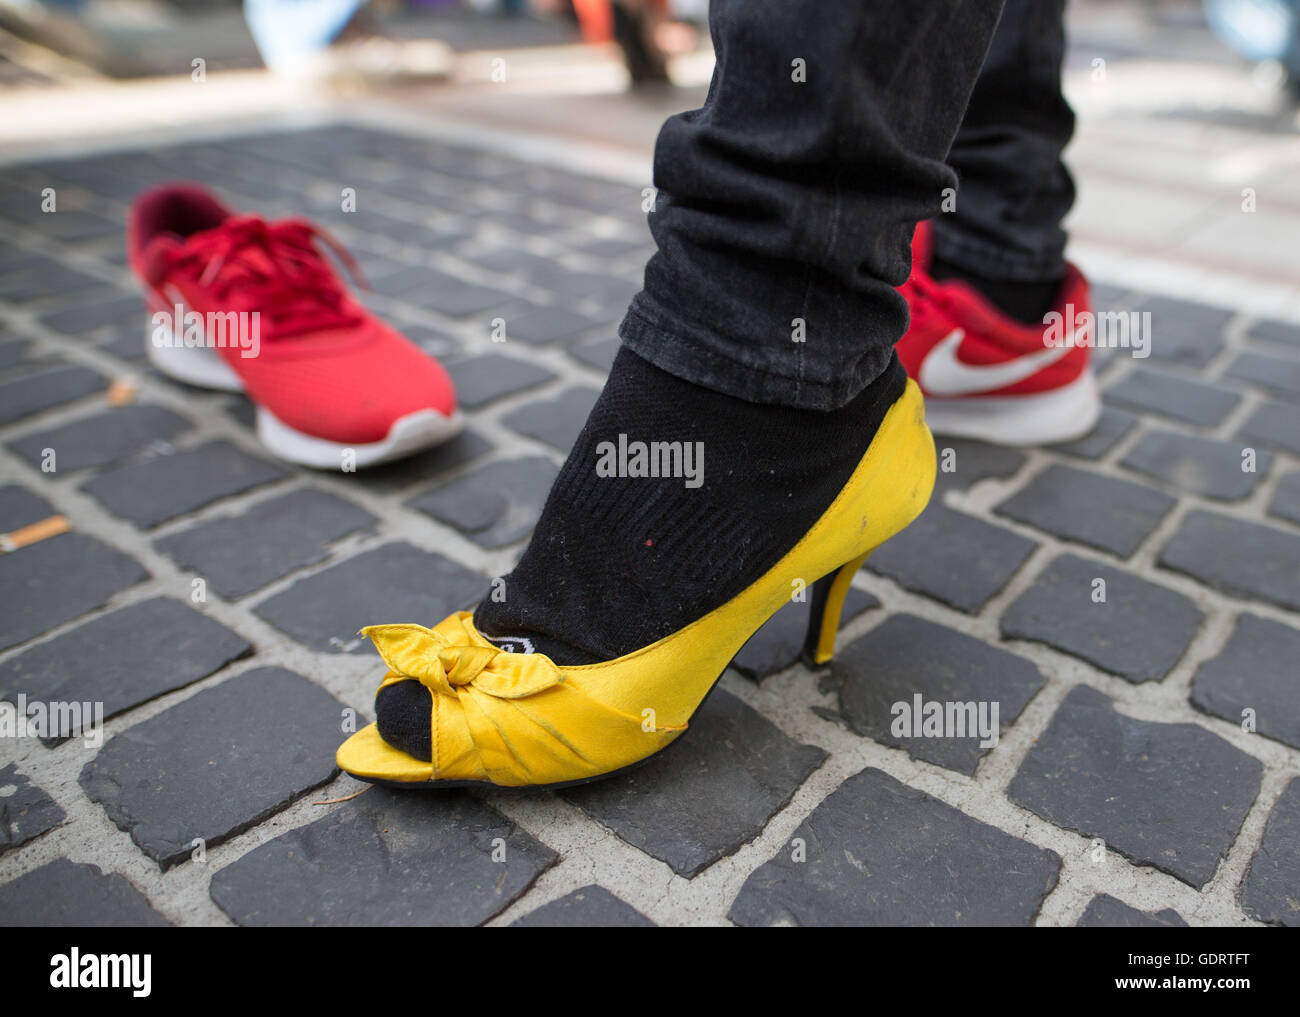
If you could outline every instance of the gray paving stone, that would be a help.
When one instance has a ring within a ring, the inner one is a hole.
[[[1269,469],[1272,459],[1270,452],[1255,450],[1253,471],[1244,469],[1246,446],[1157,429],[1143,435],[1121,462],[1123,466],[1193,493],[1220,500],[1239,500],[1248,496]]]
[[[1099,562],[1068,554],[1055,558],[1031,586],[1006,609],[1000,623],[1001,636],[1036,641],[1091,662],[1098,667],[1135,683],[1162,679],[1178,661],[1201,624],[1202,614],[1192,601],[1177,592]],[[1096,579],[1104,580],[1105,602],[1094,601]]]
[[[15,702],[21,693],[31,702],[56,703],[101,703],[105,720],[161,695],[200,680],[253,650],[246,640],[218,622],[176,600],[162,597],[148,599],[93,619],[50,640],[34,646],[0,664],[0,700]],[[60,714],[44,743],[51,746],[80,733],[67,725],[72,718]]]
[[[1256,408],[1242,425],[1238,432],[1240,438],[1261,443],[1288,451],[1300,457],[1300,406],[1266,400]]]
[[[39,219],[34,219],[28,224],[35,227],[47,238],[66,242],[79,241],[88,241],[118,234],[122,224],[85,210],[60,210],[55,213],[42,215]]]
[[[1100,310],[1107,310],[1116,309],[1126,306],[1126,299],[1132,290],[1118,286],[1095,282],[1090,282],[1091,295],[1094,307]]]
[[[491,219],[494,227],[510,230],[527,236],[548,237],[556,232],[556,224],[550,220],[531,214],[497,210],[492,214]]]
[[[492,353],[466,359],[445,365],[455,385],[459,404],[466,409],[476,409],[504,396],[535,387],[555,377],[553,373],[537,365],[508,356]]]
[[[1143,928],[1170,927],[1188,927],[1186,922],[1173,908],[1166,908],[1156,912],[1142,912],[1111,896],[1104,894],[1098,894],[1092,898],[1076,925],[1078,927]]]
[[[148,578],[150,574],[132,558],[86,535],[73,532],[53,537],[0,556],[0,649],[11,647],[101,606],[115,594]]]
[[[414,498],[407,505],[461,531],[474,542],[485,548],[503,547],[526,537],[534,527],[558,470],[551,461],[538,457],[490,462]]]
[[[500,247],[478,255],[471,255],[471,259],[479,266],[502,275],[522,279],[532,284],[544,286],[565,272],[564,268],[555,261],[516,247]]]
[[[1027,459],[1024,453],[1012,448],[994,445],[970,439],[942,436],[935,436],[937,463],[935,499],[946,489],[966,490],[984,479],[1001,479],[1013,475]]]
[[[154,457],[101,473],[82,483],[80,488],[93,496],[112,513],[142,528],[149,528],[202,507],[216,500],[232,496],[288,476],[287,471],[279,465],[251,456],[224,440],[213,440],[189,450]]]
[[[374,491],[393,492],[409,487],[418,482],[427,482],[489,452],[494,447],[483,435],[471,428],[465,428],[452,439],[429,450],[347,476],[358,487],[358,496],[365,496]]]
[[[256,425],[256,406],[244,394],[235,394],[223,407],[224,411],[241,424],[252,431]]]
[[[560,341],[568,341],[597,326],[600,322],[589,317],[560,307],[539,307],[520,314],[506,317],[506,341],[519,340],[532,345],[542,345]]]
[[[16,484],[7,484],[0,487],[0,532],[10,532],[27,526],[56,514],[53,506],[43,498]]]
[[[163,927],[171,924],[153,909],[145,896],[119,873],[106,874],[96,865],[75,863],[65,858],[58,858],[0,887],[0,926],[44,928],[55,927],[99,928],[114,927]]]
[[[403,266],[392,272],[384,273],[371,281],[371,288],[373,292],[389,297],[400,297],[421,287],[432,271],[423,266]]]
[[[1300,901],[1295,890],[1300,884],[1300,779],[1291,779],[1271,811],[1260,846],[1253,856],[1240,890],[1240,904],[1247,914],[1261,922],[1292,927],[1300,926]]]
[[[1133,415],[1109,406],[1103,406],[1097,425],[1088,435],[1070,442],[1046,446],[1049,448],[1075,457],[1092,460],[1100,459],[1123,438],[1128,434],[1138,419]]]
[[[655,923],[601,886],[592,884],[582,887],[540,907],[512,923],[512,927],[547,928],[559,927],[574,928],[653,927]]]
[[[1036,544],[1020,535],[964,513],[949,509],[936,500],[909,527],[877,549],[867,561],[869,570],[890,577],[908,589],[937,599],[967,613],[977,613],[988,600],[1002,590],[1032,552]]]
[[[847,779],[800,824],[787,846],[748,877],[728,914],[732,921],[741,926],[766,926],[786,923],[804,926],[1029,926],[1058,879],[1061,857],[967,816],[943,802],[903,784],[878,769],[869,768]],[[796,860],[799,847],[806,858]]]
[[[26,304],[58,295],[77,292],[92,292],[104,288],[101,280],[43,255],[31,255],[22,263],[0,274],[0,299],[22,304]]]
[[[503,416],[502,422],[515,431],[542,441],[566,453],[570,450],[600,394],[600,390],[584,386],[572,386],[551,398],[526,404]]]
[[[1247,350],[1238,354],[1227,368],[1226,376],[1242,380],[1294,400],[1300,397],[1300,360],[1268,355]]]
[[[0,383],[0,426],[35,413],[61,405],[94,393],[105,391],[109,382],[97,371],[78,365],[65,365],[53,367]]]
[[[1139,411],[1150,412],[1200,426],[1214,426],[1222,422],[1240,401],[1240,395],[1223,387],[1190,380],[1174,375],[1146,368],[1138,368],[1119,381],[1107,387],[1104,392],[1105,401]]]
[[[839,686],[839,709],[853,731],[888,746],[905,749],[910,756],[971,776],[992,745],[982,746],[979,724],[985,718],[998,722],[992,741],[1011,726],[1046,682],[1034,663],[933,622],[905,614],[892,616],[840,652],[831,664],[831,677]],[[923,704],[971,704],[977,711],[982,703],[986,712],[980,719],[964,714],[959,718],[969,733],[959,736],[955,730],[936,729],[931,737],[922,730],[923,712],[915,709],[918,695]],[[896,723],[912,721],[896,734]],[[907,707],[907,715],[896,709],[900,703]],[[998,715],[992,718],[992,703],[997,705]]]
[[[138,330],[132,328],[128,329],[118,329],[108,333],[96,346],[101,350],[128,362],[143,364],[149,354],[140,338]],[[156,372],[146,367],[151,375]],[[170,384],[179,384],[179,382],[170,382]]]
[[[156,541],[154,545],[182,566],[202,576],[211,588],[225,598],[238,598],[300,568],[326,560],[330,544],[349,534],[374,529],[377,517],[346,500],[325,491],[302,489],[259,503],[242,513],[205,522]]]
[[[1037,739],[1008,788],[1008,798],[1052,823],[1098,839],[1138,865],[1151,866],[1200,889],[1209,881],[1237,834],[1259,790],[1263,764],[1202,727],[1186,723],[1159,723],[1134,719],[1117,711],[1109,698],[1087,686],[1075,686],[1061,704],[1044,734]]]
[[[1201,510],[1191,511],[1159,556],[1160,565],[1192,576],[1202,582],[1231,595],[1273,602],[1293,610],[1300,610],[1300,537],[1274,528]]]
[[[622,259],[643,264],[654,251],[648,236],[633,239],[611,238],[604,238],[579,245],[579,249],[585,253],[601,259]]]
[[[795,742],[760,714],[726,691],[716,688],[691,720],[689,730],[667,749],[624,775],[559,792],[568,800],[631,845],[667,863],[678,874],[688,879],[757,836],[772,816],[785,806],[806,778],[827,758],[820,748]]]
[[[395,792],[377,787],[313,822],[261,845],[213,875],[210,896],[234,921],[247,926],[471,926],[486,922],[522,895],[557,858],[556,853],[477,799],[458,792],[429,793]]]
[[[501,308],[517,299],[513,295],[497,289],[479,285],[430,269],[417,267],[400,271],[379,280],[375,285],[375,291],[453,317],[462,317]],[[420,241],[426,239],[422,231]]]
[[[805,590],[805,600],[787,603],[747,641],[731,662],[731,666],[747,677],[759,681],[792,666],[800,657],[809,621],[811,591]],[[868,609],[879,607],[881,602],[871,594],[850,586],[841,614],[841,628]]]
[[[274,666],[252,670],[203,691],[111,738],[81,772],[79,782],[89,797],[103,806],[111,822],[130,834],[136,845],[165,871],[190,857],[197,837],[210,849],[269,817],[335,776],[334,753],[342,739],[343,705],[323,689],[299,675]]]
[[[558,280],[552,284],[563,294],[567,294],[576,299],[586,299],[596,304],[598,317],[606,322],[623,315],[632,299],[642,287],[640,282],[612,276],[605,276],[598,273],[574,273],[569,277]]]
[[[136,326],[134,330],[137,342],[145,335],[151,319],[140,293],[119,293],[115,295],[106,295],[104,299],[93,300],[57,310],[42,316],[41,321],[46,326],[69,335],[81,336],[107,326],[125,323]]]
[[[35,784],[24,774],[19,772],[16,763],[0,767],[0,854],[29,842],[63,822],[66,816],[63,810],[45,791]]]
[[[1051,465],[1018,491],[994,508],[998,514],[1017,520],[1058,536],[1127,557],[1148,537],[1177,501],[1170,495],[1143,485],[1096,473],[1062,465]]]
[[[423,350],[436,358],[441,358],[458,350],[461,344],[459,340],[440,330],[421,325],[401,324],[400,329],[406,337],[417,344]]]
[[[0,371],[9,368],[25,360],[31,347],[31,343],[25,340],[0,341]]]
[[[64,425],[23,436],[7,443],[15,453],[38,466],[42,463],[45,448],[54,449],[56,471],[67,472],[118,462],[155,442],[167,442],[193,427],[192,422],[160,406],[134,404],[115,408],[83,417]]]
[[[1276,489],[1269,507],[1270,514],[1300,525],[1300,472],[1293,472],[1281,478]]]
[[[1253,711],[1255,731],[1300,749],[1300,673],[1296,670],[1300,655],[1300,630],[1278,622],[1249,614],[1241,614],[1225,647],[1216,657],[1201,664],[1193,680],[1190,700],[1200,709],[1239,725],[1243,723],[1245,709]]]
[[[1151,312],[1151,336],[1150,355],[1153,359],[1173,361],[1203,367],[1223,348],[1223,330],[1234,313],[1229,310],[1162,297],[1150,297],[1135,308],[1138,312]]]
[[[608,373],[621,346],[621,340],[615,337],[575,345],[569,348],[569,352],[574,358],[598,371]]]
[[[469,570],[444,557],[403,542],[393,542],[355,556],[315,574],[299,579],[286,589],[259,603],[253,612],[313,650],[375,653],[371,644],[357,635],[358,629],[371,624],[404,623],[435,625],[453,612],[471,607],[488,590],[488,577]]]
[[[1285,346],[1300,346],[1300,326],[1289,322],[1270,320],[1256,322],[1247,332],[1247,337]]]

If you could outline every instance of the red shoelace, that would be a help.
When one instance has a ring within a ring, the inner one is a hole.
[[[358,325],[363,318],[351,303],[332,265],[317,246],[317,239],[337,255],[353,279],[362,284],[362,277],[353,258],[337,240],[308,220],[289,219],[271,224],[256,216],[236,216],[213,229],[195,234],[171,254],[167,270],[177,269],[190,275],[211,292],[223,311],[260,312],[263,337],[283,337]]]

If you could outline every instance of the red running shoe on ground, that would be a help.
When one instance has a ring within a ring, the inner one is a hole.
[[[297,218],[270,223],[252,215],[237,215],[199,186],[172,183],[141,194],[130,211],[127,246],[131,265],[142,284],[153,316],[146,345],[151,362],[163,373],[191,385],[246,392],[257,407],[257,432],[262,443],[280,458],[313,467],[337,469],[348,465],[344,452],[352,450],[351,466],[364,467],[395,459],[448,440],[462,427],[452,382],[440,364],[353,299],[317,242],[327,244],[351,268],[348,254],[312,223]]]
[[[909,328],[896,349],[909,375],[918,382],[925,397],[926,421],[935,434],[970,437],[1005,445],[1030,445],[1071,441],[1092,431],[1100,412],[1100,399],[1090,364],[1090,347],[1074,343],[1074,325],[1081,314],[1092,311],[1088,283],[1076,267],[1068,264],[1056,305],[1059,323],[1029,326],[1006,316],[972,287],[957,279],[938,281],[930,276],[930,228],[921,222],[913,240],[913,272],[900,291],[906,297],[912,315]]]

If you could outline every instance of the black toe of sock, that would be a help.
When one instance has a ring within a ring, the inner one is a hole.
[[[430,718],[432,707],[432,693],[418,681],[410,680],[386,686],[378,691],[375,702],[376,717],[379,734],[385,742],[415,758],[426,761],[431,760],[431,737]]]

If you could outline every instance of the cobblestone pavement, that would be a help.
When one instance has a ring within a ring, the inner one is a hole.
[[[567,923],[1300,924],[1300,327],[1248,313],[1103,284],[1100,307],[1151,312],[1155,340],[1147,360],[1112,350],[1100,357],[1107,409],[1095,433],[1070,445],[1019,452],[940,438],[941,475],[932,507],[858,574],[833,668],[816,675],[795,662],[806,606],[792,603],[744,648],[683,741],[633,774],[563,793],[399,795],[340,777],[331,760],[348,721],[363,722],[380,673],[359,625],[402,620],[430,623],[477,600],[519,553],[548,485],[595,397],[615,350],[614,329],[649,252],[639,188],[435,140],[343,125],[0,168],[0,533],[64,515],[71,529],[0,555],[0,699],[103,704],[103,740],[86,739],[65,713],[39,738],[0,737],[0,923]],[[123,263],[125,203],[146,184],[176,176],[207,180],[244,208],[313,215],[359,254],[376,306],[451,368],[468,415],[468,431],[450,445],[399,464],[357,474],[302,471],[271,461],[256,442],[243,398],[184,389],[145,362],[141,306]],[[890,705],[922,700],[999,703],[1001,739],[896,737]],[[358,211],[340,212],[341,188],[356,188]],[[54,187],[58,212],[41,214],[40,194]]]

